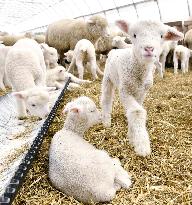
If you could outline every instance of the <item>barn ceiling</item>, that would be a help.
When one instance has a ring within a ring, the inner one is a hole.
[[[28,31],[32,31],[36,32],[45,30],[46,26],[50,23],[63,18],[82,18],[86,20],[91,15],[95,14],[99,14],[107,17],[109,22],[115,22],[113,21],[120,18],[124,18],[130,21],[134,21],[138,19],[150,19],[161,20],[165,22],[181,20],[187,20],[192,14],[192,0],[0,0],[0,31],[7,31],[10,33],[15,33]]]

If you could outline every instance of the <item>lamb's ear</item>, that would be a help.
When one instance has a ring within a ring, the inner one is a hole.
[[[18,92],[14,92],[13,91],[12,96],[14,96],[20,99],[25,99],[29,96],[28,95],[27,91],[22,91]]]
[[[40,46],[42,50],[46,50],[48,47],[49,46],[45,43],[41,43]]]
[[[165,36],[163,36],[165,40],[171,40],[176,41],[183,40],[184,36],[184,34],[180,32],[176,29],[172,27],[168,26],[167,27],[167,32],[163,35]]]
[[[129,29],[129,25],[130,27],[129,23],[124,20],[118,20],[115,22],[116,26],[117,26],[123,31],[127,33],[128,33]]]

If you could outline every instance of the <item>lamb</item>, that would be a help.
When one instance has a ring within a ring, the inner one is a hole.
[[[192,50],[191,50],[187,48],[182,45],[177,45],[175,49],[174,50],[174,54],[173,58],[174,64],[174,74],[177,74],[178,64],[178,60],[181,60],[181,69],[183,73],[189,72],[188,71],[189,63],[189,59],[191,55],[192,57]]]
[[[160,55],[162,43],[166,40],[180,40],[183,38],[183,34],[171,27],[167,26],[160,22],[152,21],[139,21],[132,25],[122,20],[115,22],[122,30],[130,34],[132,44],[132,48],[120,49],[113,50],[109,53],[104,72],[101,91],[102,91],[101,98],[102,116],[103,124],[108,127],[111,126],[111,122],[112,100],[115,88],[118,88],[121,101],[124,107],[128,121],[128,136],[130,144],[134,147],[136,153],[141,156],[148,156],[151,152],[150,141],[146,127],[146,118],[147,114],[142,105],[149,88],[153,85],[153,81],[154,65]]]
[[[130,187],[131,183],[130,177],[121,165],[119,160],[115,158],[111,158],[106,151],[96,149],[95,147],[83,139],[84,132],[94,125],[101,121],[101,114],[96,107],[95,103],[89,97],[82,96],[67,104],[64,110],[64,113],[68,113],[62,130],[58,131],[54,136],[51,143],[49,153],[49,177],[52,184],[58,189],[66,194],[75,198],[85,203],[110,201],[115,195],[116,191],[122,187],[126,189]]]
[[[46,82],[47,86],[51,87],[55,87],[59,89],[63,88],[65,83],[66,83],[69,77],[71,77],[71,82],[68,87],[70,89],[74,88],[79,87],[79,84],[86,83],[91,83],[91,81],[87,80],[82,80],[76,77],[70,73],[66,72],[65,68],[62,66],[58,66],[53,69],[47,70],[46,77]]]
[[[132,44],[129,44],[125,43],[125,41],[126,37],[116,36],[115,36],[112,41],[112,46],[115,48],[122,49],[127,48],[132,46]]]
[[[94,80],[96,80],[98,77],[96,72],[97,72],[101,75],[103,75],[103,73],[99,68],[96,62],[96,58],[94,45],[88,40],[86,39],[79,40],[75,47],[74,52],[69,51],[72,55],[73,54],[72,60],[67,72],[70,72],[73,67],[77,66],[77,68],[80,80],[81,79],[83,79],[84,71],[84,65],[86,65],[89,61],[90,65],[90,69]],[[64,54],[66,55],[66,56],[70,54],[68,53]],[[69,60],[69,57],[68,58]]]
[[[99,37],[102,36],[108,35],[109,33],[108,23],[106,19],[100,16],[92,16],[86,21],[78,19],[64,19],[53,23],[48,26],[46,33],[46,37],[45,41],[48,45],[53,47],[56,48],[60,56],[60,59],[62,62],[63,58],[63,54],[69,50],[73,50],[78,41],[82,39],[87,39],[91,41],[94,44]]]
[[[43,118],[49,113],[49,106],[48,104],[49,100],[49,96],[48,91],[56,88],[46,88],[46,68],[43,53],[39,45],[35,40],[31,39],[21,39],[12,46],[7,55],[5,67],[6,74],[14,92],[13,94],[16,98],[18,117],[21,118],[27,117],[27,110],[33,115]]]
[[[160,61],[162,64],[162,69],[164,73],[165,71],[165,66],[166,58],[168,54],[171,50],[175,50],[174,49],[177,44],[177,41],[167,41],[166,43],[165,41],[162,47],[162,49],[160,57]]]
[[[5,47],[0,47],[0,89],[5,90],[5,86],[9,86],[9,85],[5,72],[5,63],[8,51],[10,50],[11,46],[3,46]]]
[[[47,70],[48,69],[50,69],[55,67],[59,64],[57,62],[58,60],[58,54],[56,49],[52,47],[49,47],[47,44],[44,43],[40,44],[40,45],[43,52],[45,62]]]

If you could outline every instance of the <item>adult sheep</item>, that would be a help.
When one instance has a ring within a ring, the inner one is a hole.
[[[60,55],[60,60],[64,59],[63,58],[64,52],[66,52],[69,50],[73,50],[77,42],[82,39],[87,39],[91,41],[93,45],[100,36],[105,36],[109,34],[108,27],[108,23],[106,19],[100,16],[92,16],[86,21],[78,19],[63,19],[59,21],[53,23],[49,25],[46,33],[46,37],[45,42],[50,46],[55,47]]]

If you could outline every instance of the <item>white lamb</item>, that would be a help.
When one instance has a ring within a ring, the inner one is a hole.
[[[51,143],[49,153],[49,177],[53,185],[61,191],[70,196],[72,196],[78,200],[85,203],[110,201],[115,195],[116,191],[122,187],[126,189],[130,187],[131,183],[130,177],[121,165],[119,159],[111,158],[106,151],[96,149],[95,147],[83,139],[84,132],[94,125],[101,122],[101,114],[96,107],[95,103],[90,98],[82,96],[67,104],[64,110],[64,113],[68,113],[62,130],[58,131],[54,136]]]
[[[126,48],[132,47],[132,44],[127,44],[125,41],[126,37],[116,36],[115,36],[112,41],[112,44],[113,48],[123,49]]]
[[[58,63],[58,54],[56,49],[52,47],[50,47],[45,43],[44,43],[40,44],[40,45],[43,52],[45,62],[46,66],[47,69],[51,69],[57,66],[58,65],[57,61]]]
[[[184,45],[177,45],[174,50],[174,54],[173,58],[174,64],[174,74],[177,74],[178,70],[177,72],[178,66],[178,60],[182,61],[181,62],[181,69],[183,73],[189,72],[188,71],[189,63],[189,59],[192,55],[192,50],[188,49],[189,48],[182,46]]]
[[[5,90],[5,86],[9,86],[9,84],[7,78],[5,74],[5,65],[7,54],[11,47],[12,46],[2,46],[4,47],[0,47],[0,89]]]
[[[166,58],[168,54],[171,50],[174,50],[176,45],[177,45],[177,41],[168,41],[164,42],[161,49],[162,49],[161,52],[160,59],[160,63],[161,61],[163,73],[165,72],[165,68]]]
[[[53,86],[59,89],[63,88],[65,83],[66,83],[69,77],[71,77],[71,82],[73,83],[70,83],[68,88],[70,89],[74,88],[79,87],[79,84],[88,83],[92,82],[88,80],[82,80],[76,77],[70,73],[67,72],[63,66],[58,66],[53,69],[51,69],[47,70],[46,78],[46,82],[47,86]]]
[[[47,88],[42,86],[46,86],[46,68],[43,53],[39,45],[35,40],[29,39],[21,39],[16,42],[9,51],[7,55],[6,62],[5,66],[6,74],[14,92],[13,94],[16,98],[17,107],[18,113],[18,117],[22,118],[27,116],[27,110],[33,115],[43,118],[49,113],[49,104],[48,106],[49,99],[49,95],[47,90],[52,90],[56,88]]]
[[[146,95],[149,89],[153,84],[154,63],[159,59],[162,44],[166,40],[180,40],[183,38],[183,34],[171,27],[167,26],[160,22],[152,21],[140,21],[130,26],[127,22],[121,20],[116,22],[119,27],[124,31],[130,34],[132,44],[132,48],[112,50],[109,54],[106,64],[104,74],[102,85],[102,89],[101,102],[103,122],[105,126],[111,126],[111,122],[112,100],[115,88],[118,88],[121,102],[122,102],[125,110],[128,121],[128,135],[130,143],[133,145],[135,150],[138,155],[145,156],[151,154],[150,142],[146,127],[146,111],[142,105]]]
[[[90,69],[94,80],[98,78],[97,73],[95,72],[97,72],[101,75],[103,75],[103,73],[99,68],[96,62],[96,57],[94,45],[88,40],[87,39],[83,39],[79,41],[78,41],[75,47],[73,54],[72,60],[68,70],[69,73],[73,67],[76,66],[77,66],[77,68],[80,80],[81,79],[83,79],[84,71],[84,67],[89,61],[90,65]],[[65,53],[66,56],[69,54]],[[71,50],[70,53],[72,53]]]

